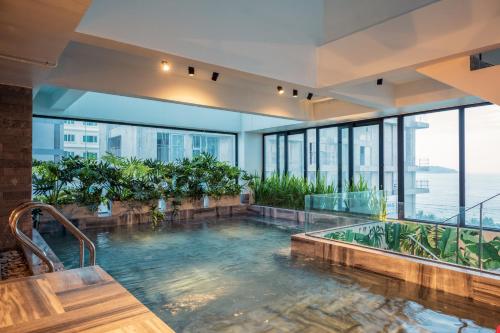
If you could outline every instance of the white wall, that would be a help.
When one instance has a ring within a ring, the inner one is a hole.
[[[282,80],[312,86],[315,82],[315,47],[322,41],[323,29],[323,0],[209,0],[150,0],[146,1],[124,0],[107,0],[105,1],[94,1],[79,25],[77,31],[169,53],[193,59]]]

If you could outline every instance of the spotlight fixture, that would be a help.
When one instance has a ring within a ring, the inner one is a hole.
[[[378,85],[382,85],[383,83],[383,78],[379,78],[378,80],[377,78],[376,84]]]
[[[279,86],[277,86],[278,93],[280,94],[280,95],[284,93],[284,91],[283,87]]]
[[[162,60],[161,63],[161,67],[164,72],[166,72],[170,71],[171,67],[169,63],[165,60]]]
[[[195,72],[195,71],[194,67],[190,66],[188,68],[188,72],[189,76],[194,76]]]
[[[313,95],[314,94],[309,92],[307,95],[307,99],[310,100],[312,99]]]
[[[217,81],[218,77],[219,77],[219,73],[215,72],[213,72],[212,75],[212,81]]]
[[[294,98],[298,97],[298,90],[297,89],[293,89],[293,97],[296,97]]]

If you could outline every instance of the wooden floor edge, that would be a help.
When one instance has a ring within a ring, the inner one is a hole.
[[[302,233],[291,236],[291,248],[292,254],[318,258],[341,265],[366,270],[392,278],[403,280],[429,288],[468,298],[475,301],[495,306],[500,306],[500,276],[493,274],[468,269],[452,265],[425,260],[417,258],[359,246],[312,236]]]

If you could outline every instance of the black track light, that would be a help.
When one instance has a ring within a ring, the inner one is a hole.
[[[195,71],[194,67],[190,66],[188,68],[188,72],[189,76],[194,76],[195,72]]]
[[[310,100],[312,99],[313,95],[314,94],[309,92],[307,95],[307,99]]]
[[[278,94],[280,94],[280,95],[284,93],[284,91],[283,87],[279,86],[277,86]]]
[[[213,72],[212,75],[212,81],[217,81],[218,77],[219,77],[219,73],[215,72]]]
[[[382,85],[383,83],[383,78],[378,78],[380,79],[377,79],[376,83],[377,81],[377,85]]]
[[[293,97],[298,97],[298,90],[297,89],[293,89]]]

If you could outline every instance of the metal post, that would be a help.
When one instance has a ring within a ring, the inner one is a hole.
[[[483,233],[483,203],[480,203],[479,209],[480,207],[479,225],[480,229],[479,230],[479,251],[478,255],[479,265],[479,269],[483,269],[482,261],[483,255],[482,235]]]

